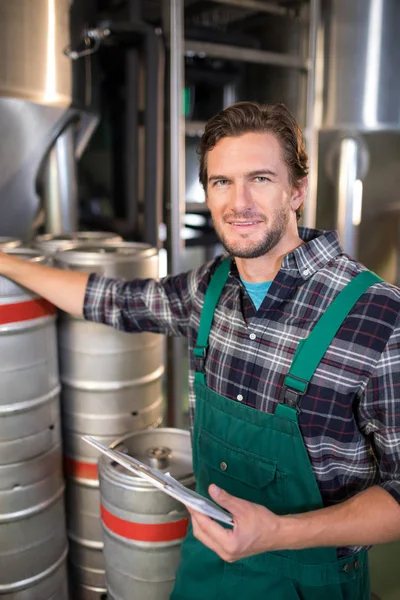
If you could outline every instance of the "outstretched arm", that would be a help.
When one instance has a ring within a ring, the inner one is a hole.
[[[4,276],[29,289],[40,296],[46,299],[62,310],[76,316],[82,316],[85,293],[89,275],[85,273],[57,269],[27,261],[0,251],[0,276]]]

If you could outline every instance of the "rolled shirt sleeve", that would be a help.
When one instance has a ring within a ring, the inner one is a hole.
[[[372,376],[369,381],[361,402],[361,410],[364,418],[362,428],[363,432],[370,437],[372,449],[378,464],[380,479],[378,484],[386,490],[400,503],[400,325],[399,319],[379,359]]]
[[[176,336],[187,336],[187,329],[194,298],[197,292],[199,282],[208,266],[204,265],[198,269],[175,276],[169,276],[160,280],[148,279],[137,279],[128,281],[91,274],[86,288],[83,311],[84,318],[88,320],[109,325],[119,330],[130,332],[145,331]]]

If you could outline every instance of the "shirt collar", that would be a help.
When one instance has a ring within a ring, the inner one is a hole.
[[[307,228],[299,227],[299,236],[305,243],[300,246],[285,256],[282,263],[281,270],[297,270],[303,279],[307,279],[339,255],[344,254],[340,245],[338,235],[336,231],[326,231]]]
[[[315,273],[339,255],[344,254],[340,245],[337,231],[328,231],[299,227],[298,229],[300,237],[305,243],[286,255],[282,261],[281,269],[285,271],[296,271],[304,280],[308,279]],[[231,274],[238,278],[239,276],[234,259],[231,262]]]

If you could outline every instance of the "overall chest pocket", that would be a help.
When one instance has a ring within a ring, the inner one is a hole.
[[[286,504],[286,475],[278,469],[276,461],[260,456],[241,448],[237,448],[218,438],[204,429],[200,434],[198,440],[198,461],[197,488],[199,492],[208,496],[208,486],[213,483],[233,495],[252,502],[263,505],[278,514]]]

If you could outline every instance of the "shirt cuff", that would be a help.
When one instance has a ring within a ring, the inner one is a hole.
[[[84,319],[96,322],[103,322],[104,312],[104,300],[109,279],[94,273],[90,273],[85,293],[83,308],[83,313]]]
[[[381,487],[391,494],[391,495],[400,505],[400,481],[394,480],[389,480],[380,484],[380,488]]]

